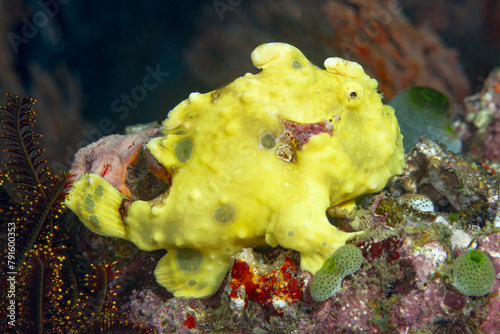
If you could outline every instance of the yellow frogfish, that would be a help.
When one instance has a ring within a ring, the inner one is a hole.
[[[269,43],[258,46],[251,54],[252,63],[262,71],[256,74],[248,73],[223,87],[205,94],[194,93],[170,111],[162,126],[162,135],[149,140],[145,147],[170,176],[171,184],[165,192],[150,200],[132,200],[114,187],[103,176],[85,172],[74,185],[65,203],[91,231],[103,235],[127,239],[145,251],[166,249],[167,253],[159,262],[155,270],[157,281],[177,297],[201,298],[213,295],[221,285],[231,265],[231,258],[244,247],[280,246],[300,252],[302,269],[315,273],[334,252],[356,234],[340,231],[328,221],[326,211],[332,206],[343,205],[361,195],[381,190],[392,176],[401,173],[404,166],[404,153],[400,129],[392,107],[383,105],[376,80],[369,77],[359,64],[335,57],[325,59],[323,70],[308,61],[298,49],[285,43]]]

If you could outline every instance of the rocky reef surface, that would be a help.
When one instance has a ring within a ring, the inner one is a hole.
[[[367,232],[349,241],[362,250],[364,260],[360,270],[344,279],[341,290],[324,302],[315,302],[308,291],[312,276],[298,267],[300,256],[297,252],[281,248],[247,248],[232,258],[232,267],[219,291],[209,299],[193,299],[175,298],[155,282],[152,267],[165,251],[143,253],[126,241],[102,237],[86,230],[82,230],[81,247],[92,258],[99,254],[100,260],[118,260],[120,271],[119,280],[122,287],[119,297],[130,322],[151,326],[160,333],[176,332],[185,333],[224,332],[247,333],[300,333],[304,332],[359,333],[436,333],[494,333],[500,322],[497,315],[500,310],[500,284],[497,276],[500,271],[500,223],[499,184],[495,152],[496,129],[498,125],[498,70],[494,70],[480,93],[465,99],[465,105],[456,111],[458,132],[466,149],[472,149],[482,160],[470,155],[452,153],[439,143],[423,138],[406,156],[406,167],[401,175],[393,177],[382,192],[361,197],[353,211],[334,208],[327,211],[331,223],[343,231],[363,230]],[[111,152],[124,145],[130,148],[121,159],[114,159],[114,170],[126,171],[116,177],[117,187],[123,186],[134,196],[141,198],[152,196],[165,185],[147,171],[146,156],[140,143],[157,134],[158,124],[131,128],[128,134],[118,137],[110,137],[99,142],[100,151]],[[454,284],[453,263],[459,255],[471,249],[481,250],[491,261],[497,278],[489,294],[478,297],[463,295]],[[110,154],[102,154],[91,162],[99,167],[99,159],[109,159]],[[78,157],[82,159],[86,151],[82,151]]]
[[[439,143],[423,139],[406,155],[406,167],[402,175],[393,178],[382,193],[366,196],[358,201],[358,206],[352,211],[333,208],[328,211],[332,224],[345,231],[362,230],[367,231],[349,242],[362,249],[364,261],[360,270],[344,280],[341,290],[331,298],[323,302],[315,302],[309,293],[310,273],[299,270],[299,253],[281,248],[245,249],[234,257],[231,270],[218,292],[209,299],[193,299],[175,298],[156,283],[152,271],[153,265],[163,252],[143,253],[125,241],[102,237],[85,230],[83,239],[90,256],[98,252],[100,258],[119,259],[123,309],[128,312],[129,321],[154,327],[159,332],[197,333],[214,332],[259,333],[343,332],[348,333],[428,333],[432,332],[493,333],[500,324],[496,315],[500,310],[499,282],[497,278],[491,293],[480,297],[465,296],[455,287],[452,272],[454,259],[467,250],[478,249],[491,259],[496,272],[500,272],[500,242],[499,183],[492,169],[487,169],[470,157],[459,156],[445,150]],[[136,163],[128,165],[125,181],[132,193],[136,193],[137,179],[145,165],[139,153]],[[411,204],[401,199],[411,193],[425,203],[432,202],[434,210]],[[148,182],[148,186],[153,191],[157,187]]]

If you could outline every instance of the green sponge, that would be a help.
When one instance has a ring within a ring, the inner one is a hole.
[[[461,152],[462,144],[457,134],[453,129],[453,125],[448,97],[444,94],[434,89],[427,87],[414,87],[400,92],[387,103],[393,107],[402,133],[404,137],[403,142],[405,152],[410,151],[414,145],[418,142],[419,138],[424,135],[433,140],[438,140],[446,145],[448,149],[456,153]]]
[[[348,244],[341,247],[328,259],[324,263],[322,267],[312,278],[310,286],[310,292],[313,298],[317,301],[323,301],[331,297],[340,290],[342,281],[346,276],[354,273],[360,269],[363,259],[362,253],[355,245]]]
[[[495,270],[489,258],[480,250],[470,250],[460,255],[455,261],[453,268],[453,278],[455,282],[455,285],[462,294],[469,296],[482,296],[487,294],[493,287],[495,280]]]

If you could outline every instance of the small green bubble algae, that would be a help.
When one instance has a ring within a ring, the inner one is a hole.
[[[475,263],[478,264],[484,262],[485,257],[484,253],[478,250],[473,250],[469,252],[468,253],[467,255],[470,261]]]
[[[335,269],[336,265],[336,259],[334,258],[330,258],[326,260],[322,266],[321,271],[325,273],[329,273],[333,271]]]
[[[454,212],[452,212],[451,214],[450,212],[449,219],[452,222],[456,222],[458,219],[458,213]]]

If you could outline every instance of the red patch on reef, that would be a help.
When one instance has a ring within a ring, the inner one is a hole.
[[[489,162],[484,161],[480,161],[479,164],[485,169],[487,173],[493,176],[497,175],[496,174],[496,170],[487,163]]]
[[[326,133],[332,136],[333,134],[333,125],[327,121],[323,121],[318,123],[301,123],[288,120],[281,120],[281,123],[285,130],[283,135],[288,136],[291,141],[295,143],[298,150],[299,150],[309,141],[312,136],[317,135],[321,133]]]
[[[496,82],[493,87],[495,92],[498,93],[500,93],[500,82]]]
[[[385,254],[387,262],[391,262],[400,258],[401,256],[399,249],[402,243],[402,240],[395,237],[391,237],[380,241],[376,241],[372,238],[357,245],[361,250],[364,257],[367,258],[375,259],[379,258]]]
[[[244,287],[245,295],[245,309],[248,305],[248,300],[254,301],[264,306],[274,308],[272,304],[273,299],[278,299],[283,300],[290,305],[297,302],[302,298],[304,283],[302,280],[295,278],[295,275],[298,271],[297,266],[292,259],[286,257],[283,264],[278,272],[274,271],[259,276],[254,271],[246,262],[240,260],[236,260],[233,265],[231,272],[231,281],[229,284],[231,291],[229,295],[230,298],[238,298],[238,288]],[[274,309],[279,313],[282,317],[282,311]]]
[[[183,323],[188,329],[192,329],[196,327],[197,322],[195,318],[195,317],[188,313],[187,318]]]

